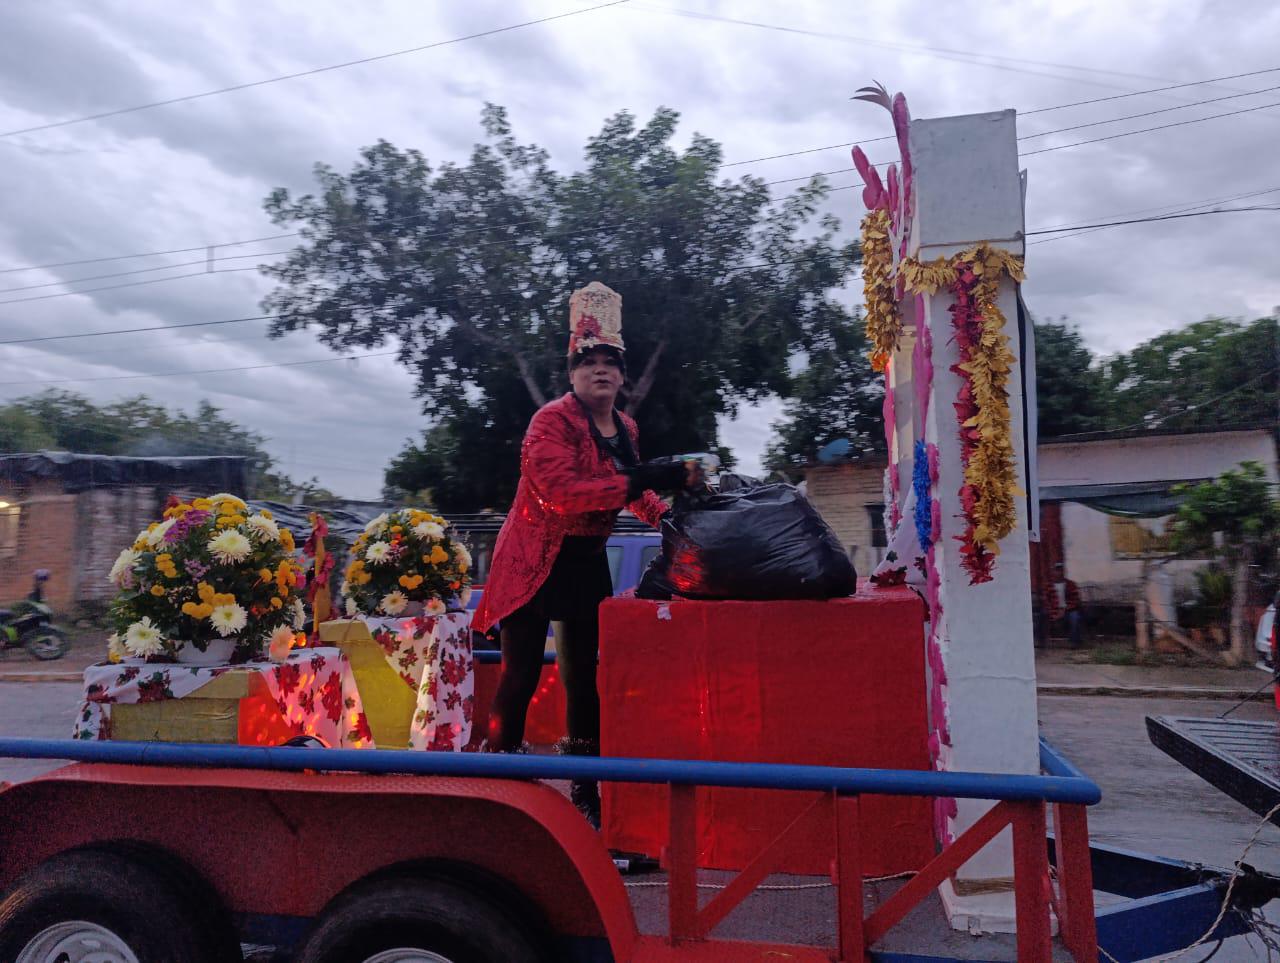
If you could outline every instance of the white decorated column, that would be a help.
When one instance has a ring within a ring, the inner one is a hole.
[[[933,384],[924,428],[926,440],[937,446],[938,480],[931,493],[940,503],[940,531],[933,551],[941,615],[932,631],[947,679],[937,700],[945,714],[947,742],[939,746],[939,770],[1032,774],[1039,772],[1038,736],[1028,534],[1024,499],[1018,498],[1014,528],[1001,540],[987,581],[976,583],[964,566],[959,536],[964,528],[962,446],[955,403],[964,379],[951,368],[959,362],[959,347],[952,330],[953,293],[944,288],[922,299],[932,339]],[[1023,213],[1014,111],[1004,112],[912,121],[910,128],[911,157],[915,168],[916,218],[913,233],[916,261],[952,257],[981,243],[1022,256]],[[957,926],[974,916],[993,928],[1012,918],[1012,853],[1007,831],[963,867],[947,895],[948,908]],[[1014,371],[1008,387],[1009,428],[1018,493],[1026,491],[1022,398]],[[1013,355],[1018,356],[1017,296],[1014,282],[1007,276],[1000,278],[997,301]],[[958,836],[991,806],[986,802],[960,800],[948,829]]]
[[[931,620],[926,629],[932,758],[938,770],[1034,774],[1039,765],[1022,400],[1016,280],[1022,278],[1023,200],[1013,111],[911,121],[902,94],[892,98],[881,88],[866,88],[860,98],[887,107],[893,118],[901,160],[881,175],[857,149],[853,157],[867,184],[862,198],[871,212],[863,223],[864,279],[872,357],[886,363],[891,467],[886,484],[899,507],[900,525],[891,535],[892,560],[881,565],[876,576],[919,585],[929,604]],[[1012,848],[1008,830],[972,858],[941,890],[953,925],[961,929],[1013,929]],[[942,847],[948,845],[990,809],[990,802],[939,801],[934,825]]]

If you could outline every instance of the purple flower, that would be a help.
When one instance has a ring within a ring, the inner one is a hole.
[[[197,581],[203,579],[209,570],[209,567],[201,563],[195,559],[186,559],[183,564],[186,571],[191,577]]]
[[[196,509],[187,513],[177,520],[170,528],[164,538],[165,543],[169,544],[177,542],[186,537],[191,531],[207,522],[211,516],[210,512]]]

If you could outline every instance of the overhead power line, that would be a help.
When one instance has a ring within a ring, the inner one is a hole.
[[[205,252],[212,248],[240,246],[300,236],[300,230],[244,239],[200,244],[167,249],[0,268],[0,274],[4,274],[160,256]],[[1024,116],[1134,97],[1168,90],[1207,85],[1224,81],[1280,72],[1280,66],[1138,91],[1018,112]],[[894,135],[883,136],[729,162],[721,165],[718,169],[723,169],[854,146],[894,140]],[[1094,125],[1118,122],[1149,114],[1138,114],[1096,122]],[[1025,136],[1038,137],[1091,125],[1077,125],[1072,127]],[[767,182],[767,186],[808,179],[799,177]],[[1171,109],[1183,109],[1211,101],[1191,102]],[[422,215],[414,214],[396,220],[410,220]],[[844,168],[830,173],[848,172],[854,168]],[[505,226],[520,226],[521,221]],[[873,166],[885,166],[886,162]]]
[[[286,316],[277,314],[260,315],[218,320],[138,327],[13,339],[0,340],[0,346],[32,344],[88,337],[102,337],[115,335],[163,331],[266,320],[276,320]],[[772,261],[760,261],[726,268],[723,273],[727,274],[772,267],[780,267],[798,263],[815,262],[820,259],[813,256]],[[453,304],[452,300],[447,299],[440,301],[426,301],[417,303],[418,307],[443,307]],[[669,272],[652,271],[643,273],[643,277],[675,276]],[[833,254],[832,259],[838,259],[838,254]],[[351,305],[351,307],[362,307],[365,305]]]
[[[1178,122],[1130,131],[1126,131],[1111,135],[1020,153],[1018,157],[1026,157],[1048,152],[1103,142],[1150,132],[1174,128],[1237,115],[1280,106],[1280,102],[1270,103]]]
[[[0,387],[46,385],[177,377],[184,377],[203,374],[222,373],[324,364],[378,357],[385,357],[399,354],[399,350],[393,351],[368,353],[361,355],[347,356],[287,362],[280,362],[220,368],[188,370],[172,372],[146,373],[128,375],[30,381],[16,381],[0,382]]]
[[[1151,223],[1169,220],[1220,214],[1268,211],[1272,212],[1280,211],[1280,206],[1249,206],[1234,208],[1223,208],[1199,212],[1170,214],[1158,216],[1115,221],[1096,224],[1089,224],[1026,232],[1026,237],[1080,230],[1108,228],[1143,223]]]
[[[263,79],[148,103],[140,104],[29,127],[0,132],[1,138],[58,128],[210,97],[357,66],[505,33],[536,25],[552,22],[624,4],[630,0],[612,0],[594,6],[478,32],[463,36],[404,49]]]

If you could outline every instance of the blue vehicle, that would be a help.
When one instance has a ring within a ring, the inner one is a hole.
[[[616,530],[605,545],[615,595],[621,594],[636,587],[649,564],[661,551],[661,537],[658,532],[643,525],[633,531],[629,530]],[[467,608],[473,612],[478,605],[483,593],[483,583],[474,584]],[[473,638],[474,647],[487,649],[496,648],[496,642],[491,641],[477,633]],[[467,532],[466,526],[455,523],[454,527]],[[549,629],[548,639],[550,648],[552,635]],[[481,569],[480,576],[486,575],[487,571]]]

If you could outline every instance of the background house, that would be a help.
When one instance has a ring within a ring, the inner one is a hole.
[[[1033,545],[1033,588],[1038,594],[1057,561],[1063,562],[1067,576],[1078,584],[1085,604],[1099,614],[1113,608],[1132,627],[1132,608],[1150,587],[1144,581],[1144,557],[1159,557],[1171,516],[1178,504],[1174,486],[1213,478],[1247,460],[1260,463],[1273,483],[1279,478],[1274,425],[1202,431],[1157,430],[1093,433],[1042,440],[1038,446],[1041,542]],[[806,472],[807,494],[850,551],[859,574],[866,576],[883,557],[886,543],[883,525],[883,455],[869,455],[839,464],[810,466]],[[1206,563],[1204,559],[1182,559],[1160,566],[1161,589],[1175,605],[1194,591],[1195,571]]]
[[[243,497],[247,487],[249,460],[240,456],[127,457],[42,451],[37,453],[0,455],[0,603],[15,600],[30,592],[33,571],[42,567],[51,571],[45,598],[58,613],[104,605],[113,591],[106,578],[119,552],[132,543],[139,531],[158,518],[170,493],[185,498],[225,491]]]

